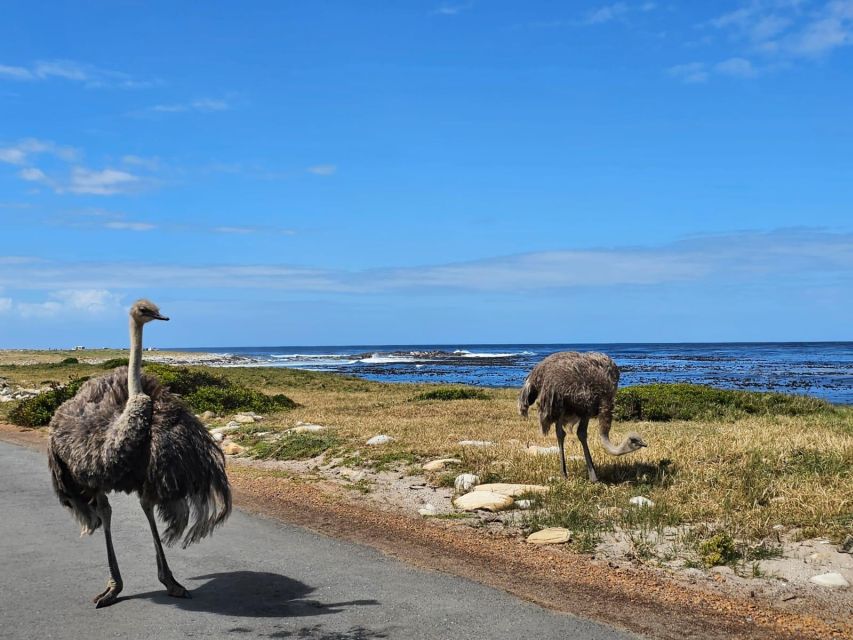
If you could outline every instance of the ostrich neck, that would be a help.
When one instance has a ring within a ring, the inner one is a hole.
[[[612,405],[609,402],[602,407],[598,417],[599,419],[599,436],[602,445],[609,455],[617,456],[622,455],[627,452],[622,449],[623,443],[617,446],[612,444],[609,438],[609,433],[611,428],[612,418]]]
[[[130,350],[128,370],[128,396],[131,397],[142,393],[141,369],[142,349],[142,332],[143,328],[142,324],[135,321],[132,317],[129,324],[130,334]]]
[[[609,438],[609,434],[605,433],[601,433],[600,438],[603,448],[611,455],[617,456],[625,453],[621,448],[621,446],[616,446],[612,444]]]

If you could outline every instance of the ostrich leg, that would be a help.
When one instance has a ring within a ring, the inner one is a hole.
[[[597,477],[589,448],[587,442],[587,434],[589,418],[585,417],[580,420],[577,429],[577,436],[580,441],[587,467],[589,480],[592,482],[598,482]]]
[[[116,558],[111,537],[111,507],[105,494],[101,493],[97,496],[95,510],[102,521],[107,549],[107,555],[110,573],[110,578],[107,583],[107,588],[93,599],[97,609],[113,604],[116,600],[123,587],[123,584]]]
[[[564,478],[567,478],[567,470],[564,449],[565,431],[562,419],[561,419],[556,422],[555,429],[559,447],[561,466],[561,471]]]
[[[141,501],[142,508],[148,520],[154,540],[159,581],[167,588],[168,595],[175,597],[179,597],[190,598],[189,592],[175,580],[167,563],[157,528],[152,505]]]

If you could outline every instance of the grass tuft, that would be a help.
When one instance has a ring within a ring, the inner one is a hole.
[[[446,401],[476,399],[477,400],[485,400],[489,399],[489,395],[481,389],[458,387],[448,387],[446,388],[439,388],[419,394],[412,399],[414,401]]]

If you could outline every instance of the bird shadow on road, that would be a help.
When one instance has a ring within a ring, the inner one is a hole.
[[[184,581],[184,585],[191,591],[191,598],[176,598],[168,596],[164,590],[147,592],[119,599],[147,599],[157,604],[170,605],[187,611],[209,612],[227,616],[264,617],[292,617],[325,615],[339,613],[352,606],[379,605],[377,600],[357,600],[327,603],[306,599],[316,589],[299,581],[275,573],[247,571],[236,571],[197,576],[189,580],[208,580],[202,584],[194,587]]]

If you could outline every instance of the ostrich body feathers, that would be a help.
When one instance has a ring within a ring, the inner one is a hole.
[[[54,489],[62,504],[72,510],[86,532],[91,533],[102,523],[94,508],[97,494],[113,491],[138,493],[142,502],[155,506],[166,527],[162,537],[164,544],[171,545],[181,539],[184,547],[208,535],[229,516],[231,508],[231,496],[222,452],[201,423],[179,398],[150,376],[142,375],[143,394],[128,398],[128,370],[123,366],[104,376],[86,382],[75,397],[60,405],[51,422],[49,461]]]

